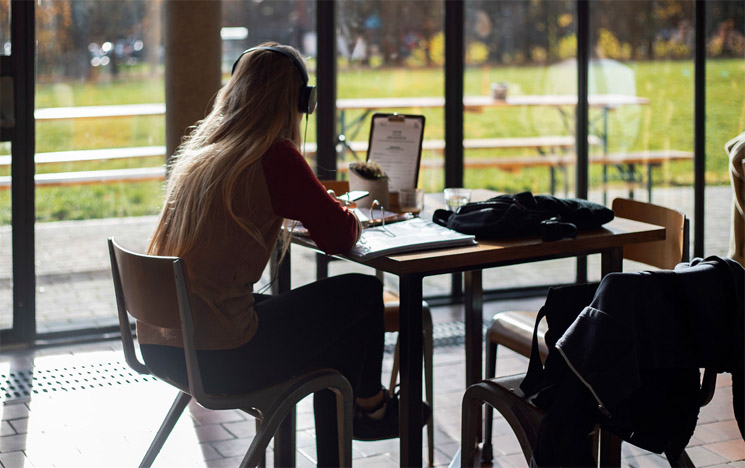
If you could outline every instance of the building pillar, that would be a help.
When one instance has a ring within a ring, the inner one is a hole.
[[[221,2],[217,0],[165,0],[165,89],[166,111],[166,153],[168,159],[172,155],[184,136],[189,133],[189,128],[207,115],[211,108],[214,96],[221,86]]]

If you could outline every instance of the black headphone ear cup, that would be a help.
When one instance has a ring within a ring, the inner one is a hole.
[[[301,87],[299,94],[299,112],[307,114],[312,114],[315,109],[317,100],[316,87],[306,85]]]

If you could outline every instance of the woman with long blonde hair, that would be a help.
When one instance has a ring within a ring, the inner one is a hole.
[[[354,438],[369,440],[398,437],[398,401],[380,386],[384,335],[382,285],[375,277],[357,274],[343,275],[322,280],[274,297],[258,294],[253,290],[269,260],[285,220],[300,220],[320,249],[330,254],[347,252],[357,242],[362,228],[354,215],[327,193],[299,152],[301,118],[315,109],[315,89],[309,85],[304,62],[295,49],[270,42],[244,52],[236,62],[230,80],[217,94],[212,111],[193,130],[178,149],[171,163],[164,204],[148,252],[152,254],[182,257],[190,279],[196,327],[195,339],[206,389],[221,392],[238,392],[275,383],[299,372],[315,368],[336,368],[348,378],[355,392],[357,407],[354,422]],[[180,332],[138,324],[138,336],[146,363],[156,372],[184,382],[186,374]],[[334,436],[335,402],[330,390],[316,394],[315,405],[319,465],[338,465]]]

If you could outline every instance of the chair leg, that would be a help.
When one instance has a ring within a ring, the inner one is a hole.
[[[265,468],[266,466],[266,451],[264,451],[259,461],[258,467],[261,468]],[[261,424],[261,420],[259,418],[255,418],[255,423],[256,433],[258,433],[260,429]]]
[[[478,420],[477,414],[481,409],[482,400],[474,396],[474,384],[465,391],[462,403],[461,447],[460,454],[460,467],[473,467],[476,449],[477,429],[475,426]]]
[[[463,396],[462,409],[461,448],[461,467],[473,466],[478,441],[477,436],[479,427],[476,426],[481,404],[486,403],[494,407],[502,415],[513,431],[521,447],[525,460],[529,465],[537,441],[539,428],[545,413],[529,403],[518,387],[524,374],[493,380],[486,380],[469,386]]]
[[[345,395],[345,389],[332,389],[336,395],[337,415],[337,432],[339,441],[339,459],[341,467],[352,467],[352,449],[353,427],[353,396],[351,392],[351,387],[347,387]]]
[[[399,342],[399,337],[397,336],[393,357],[393,361],[389,389],[389,396],[393,396],[394,389],[398,381],[399,368],[400,364],[399,359],[400,355]]]
[[[489,405],[485,405],[484,418],[484,440],[482,448],[482,461],[489,464],[493,459],[492,433],[493,429],[493,408]],[[487,339],[487,344],[485,360],[485,378],[490,379],[495,377],[496,373],[497,344]]]
[[[675,460],[672,455],[666,451],[665,454],[671,467],[692,468],[696,467],[684,449]]]
[[[339,411],[343,411],[343,415],[337,417],[339,445],[340,463],[341,467],[351,467],[352,455],[352,437],[353,403],[354,399],[351,386],[341,374],[335,372],[329,375],[313,376],[308,376],[308,380],[295,385],[276,397],[274,403],[263,413],[265,417],[258,429],[246,454],[240,464],[241,468],[258,466],[261,460],[265,455],[266,448],[287,416],[294,416],[295,407],[300,400],[309,395],[328,389],[334,392],[336,396],[337,416]],[[278,454],[275,454],[275,466],[277,466]],[[294,431],[291,435],[294,444]]]
[[[430,309],[426,303],[423,303],[423,353],[424,367],[425,389],[425,398],[432,411],[432,415],[427,423],[428,455],[428,460],[429,466],[434,466],[434,411],[433,382],[433,327]]]
[[[609,432],[602,429],[599,430],[599,442],[598,446],[599,454],[596,456],[601,467],[621,467],[621,448],[622,440]]]
[[[160,427],[156,435],[139,466],[142,468],[149,468],[154,461],[179,418],[188,404],[192,397],[189,394],[179,391],[166,417]]]

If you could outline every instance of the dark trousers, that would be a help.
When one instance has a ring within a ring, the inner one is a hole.
[[[257,332],[247,344],[235,349],[197,351],[206,391],[218,392],[240,392],[271,385],[304,371],[322,368],[332,368],[341,372],[351,383],[355,397],[372,397],[381,390],[381,370],[384,342],[384,330],[382,285],[375,277],[357,274],[346,274],[321,280],[276,296],[256,295],[255,309],[259,320]],[[314,401],[318,460],[319,466],[338,466],[335,395],[329,390],[315,394]],[[182,381],[187,381],[183,352],[181,348],[148,344],[141,346],[144,360],[154,373]]]

